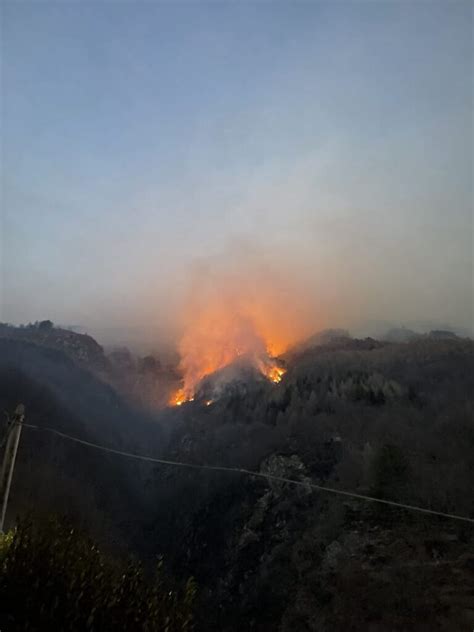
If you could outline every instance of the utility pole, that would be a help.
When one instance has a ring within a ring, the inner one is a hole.
[[[0,527],[0,533],[3,533],[5,519],[8,501],[17,452],[21,433],[22,425],[25,415],[25,409],[22,403],[17,407],[14,413],[11,417],[7,414],[8,421],[5,447],[4,451],[2,467],[0,477],[0,498],[1,504]]]

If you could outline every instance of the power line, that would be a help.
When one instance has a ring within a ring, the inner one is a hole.
[[[177,467],[214,471],[238,473],[273,481],[287,483],[325,492],[366,501],[373,502],[442,517],[474,524],[474,519],[464,516],[442,512],[421,507],[397,502],[320,485],[307,481],[301,481],[241,468],[205,465],[162,459],[114,449],[75,437],[52,428],[29,424],[22,422],[21,426],[33,429],[48,432],[70,441],[105,452],[138,460]]]

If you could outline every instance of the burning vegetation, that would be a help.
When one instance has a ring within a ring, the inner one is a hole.
[[[255,302],[234,301],[209,301],[200,305],[200,309],[193,310],[193,317],[187,325],[179,345],[180,359],[179,367],[183,380],[183,386],[170,397],[170,405],[179,406],[186,402],[194,400],[200,383],[208,376],[238,361],[252,366],[261,374],[276,385],[281,381],[286,369],[278,359],[279,355],[287,349],[292,340],[284,329],[277,326],[278,318],[272,317],[272,310]],[[209,400],[205,404],[209,405],[213,402]]]
[[[194,401],[197,389],[202,381],[211,374],[227,366],[240,359],[257,369],[260,373],[270,381],[276,384],[280,383],[286,370],[276,358],[272,358],[268,354],[264,356],[255,356],[249,355],[241,359],[241,354],[237,353],[234,358],[227,363],[222,365],[216,366],[215,370],[204,371],[196,383],[195,381],[188,382],[188,387],[183,387],[174,392],[169,402],[170,406],[180,406],[185,403]],[[213,398],[202,401],[207,407],[215,403]],[[186,385],[186,379],[184,381]]]
[[[319,323],[308,303],[306,293],[293,281],[285,280],[285,271],[260,265],[250,254],[244,264],[232,260],[213,262],[213,266],[204,264],[198,268],[188,296],[182,308],[182,334],[178,347],[180,357],[179,370],[182,377],[182,387],[170,397],[170,405],[181,405],[198,397],[201,383],[207,377],[224,368],[236,364],[250,366],[276,385],[280,382],[286,370],[279,358],[288,348],[309,335]],[[204,399],[217,399],[211,390]],[[227,375],[232,381],[232,370]]]
[[[265,367],[262,371],[263,373],[268,379],[277,384],[281,382],[282,378],[285,373],[285,369],[281,366],[273,365],[275,366]]]
[[[170,400],[170,405],[175,406],[180,406],[184,403],[190,401],[194,401],[194,396],[188,397],[186,394],[183,388],[181,388],[173,394]]]

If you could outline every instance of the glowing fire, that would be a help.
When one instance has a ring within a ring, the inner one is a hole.
[[[276,384],[280,383],[286,371],[269,352],[270,345],[266,345],[247,323],[234,323],[228,334],[231,339],[235,335],[239,340],[239,345],[233,345],[223,342],[221,346],[216,346],[222,343],[219,335],[209,346],[203,349],[202,355],[198,355],[199,347],[194,348],[194,343],[189,337],[184,337],[181,347],[182,357],[180,365],[184,378],[184,386],[174,393],[169,401],[171,406],[180,406],[187,402],[194,401],[194,396],[197,385],[202,379],[216,371],[230,364],[241,356],[246,356],[253,365],[269,380]],[[211,405],[214,400],[210,399],[204,402],[206,406]],[[187,347],[191,351],[182,354]],[[213,333],[217,333],[214,328]]]
[[[186,397],[186,395],[183,388],[178,390],[178,391],[173,394],[170,400],[170,405],[175,406],[180,406],[184,403],[190,399]]]
[[[260,358],[254,358],[254,364],[258,369],[267,379],[276,384],[280,383],[284,374],[286,373],[286,369],[276,364],[275,360],[267,356],[264,359]],[[171,406],[181,406],[185,403],[194,401],[194,396],[193,392],[184,390],[186,388],[181,388],[173,394],[169,402]],[[209,399],[204,402],[207,407],[214,403],[214,399]],[[204,377],[208,374],[206,373],[203,377]]]
[[[273,367],[267,372],[265,374],[272,382],[276,383],[280,383],[282,379],[282,376],[285,374],[286,370],[280,367],[276,366],[274,367]]]
[[[281,283],[282,270],[277,277],[251,270],[244,274],[240,269],[222,272],[207,268],[201,271],[191,289],[191,294],[183,309],[182,336],[179,343],[180,362],[179,369],[183,377],[183,386],[170,400],[170,405],[180,405],[194,398],[198,384],[207,376],[231,364],[240,357],[246,357],[264,376],[278,385],[286,371],[276,359],[292,345],[311,332],[315,322],[310,323],[301,294],[297,295]]]
[[[259,371],[268,379],[273,382],[277,384],[281,382],[282,378],[286,371],[282,366],[278,364],[276,360],[268,355],[263,357],[259,357],[255,359],[255,364]]]

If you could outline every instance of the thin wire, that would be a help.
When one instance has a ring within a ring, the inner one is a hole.
[[[22,426],[37,430],[49,432],[65,439],[102,451],[134,459],[166,465],[204,470],[239,473],[274,481],[292,484],[325,492],[366,501],[378,503],[396,507],[474,524],[474,519],[464,516],[437,511],[413,505],[406,504],[333,488],[306,481],[300,481],[265,473],[239,468],[220,466],[205,465],[161,459],[153,457],[122,451],[80,439],[52,428],[23,423]]]

